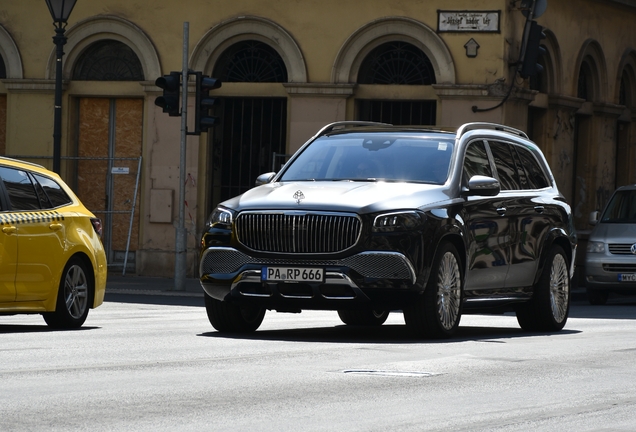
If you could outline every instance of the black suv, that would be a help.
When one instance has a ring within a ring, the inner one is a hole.
[[[258,177],[256,187],[219,205],[210,216],[201,240],[200,275],[208,317],[214,328],[222,332],[251,332],[261,325],[266,310],[297,313],[304,309],[335,310],[346,325],[382,325],[390,311],[402,310],[407,325],[420,337],[447,338],[457,330],[462,313],[499,313],[514,310],[521,328],[528,331],[558,331],[564,327],[569,313],[571,280],[577,243],[570,208],[559,191],[541,150],[522,131],[491,123],[467,123],[454,132],[365,122],[336,122],[325,127],[292,156],[279,173],[267,173]]]

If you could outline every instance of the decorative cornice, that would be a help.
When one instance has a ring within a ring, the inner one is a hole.
[[[55,80],[33,79],[2,79],[3,84],[9,93],[51,93],[55,91]],[[68,84],[67,80],[62,82],[63,90],[65,90]]]
[[[294,96],[317,96],[340,97],[342,96],[349,97],[353,95],[357,84],[349,84],[347,83],[343,84],[321,83],[283,83],[283,85],[286,89],[289,95]]]

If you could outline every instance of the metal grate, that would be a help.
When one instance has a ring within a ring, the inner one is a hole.
[[[360,219],[354,215],[307,213],[243,213],[238,216],[236,223],[236,229],[238,240],[245,246],[256,251],[280,253],[333,253],[343,251],[354,246],[358,239],[361,228]]]
[[[608,272],[627,273],[632,273],[636,272],[636,264],[603,264],[603,270]]]
[[[628,243],[630,244],[609,244],[608,246],[611,254],[630,255],[632,254],[631,249],[632,243]]]

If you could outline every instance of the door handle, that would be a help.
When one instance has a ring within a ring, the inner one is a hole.
[[[56,223],[51,223],[49,226],[50,229],[54,231],[57,231],[63,228],[62,224]]]
[[[538,213],[543,213],[545,209],[545,207],[540,205],[538,205],[534,207],[535,211]]]
[[[497,213],[501,216],[505,215],[507,209],[505,207],[501,207],[496,209]]]
[[[2,228],[2,232],[6,234],[12,234],[16,232],[17,230],[18,229],[14,226],[6,226]]]

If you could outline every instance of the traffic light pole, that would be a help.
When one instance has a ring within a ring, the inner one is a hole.
[[[181,126],[180,155],[179,194],[179,212],[178,225],[176,231],[176,246],[174,288],[175,291],[185,291],[186,272],[187,260],[187,232],[185,228],[185,191],[186,165],[187,112],[188,84],[188,59],[189,37],[189,22],[183,22],[183,47],[182,70],[182,81]]]

